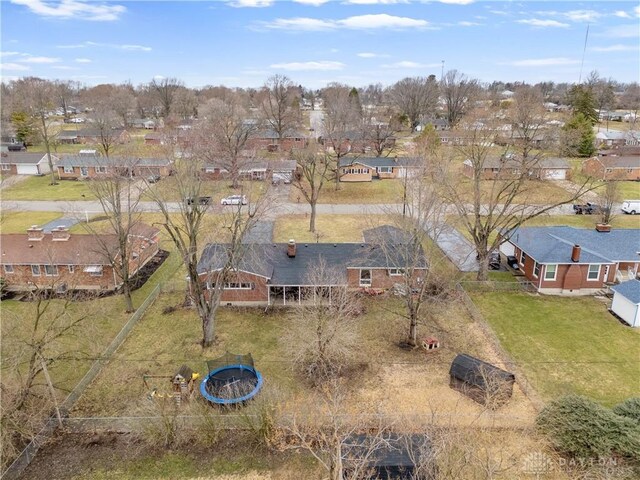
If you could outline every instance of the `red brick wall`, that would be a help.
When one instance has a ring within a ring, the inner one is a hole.
[[[74,272],[70,273],[67,265],[58,265],[58,276],[46,276],[45,273],[44,265],[40,265],[40,276],[32,276],[31,265],[14,265],[14,274],[7,274],[3,267],[1,275],[5,278],[6,284],[9,290],[21,291],[36,288],[55,287],[65,283],[69,289],[106,289],[110,290],[115,288],[113,270],[111,266],[103,266],[102,276],[93,276],[83,271],[86,266],[74,265]]]
[[[239,290],[225,289],[223,292],[221,301],[223,305],[227,302],[262,302],[266,303],[268,300],[268,290],[267,279],[263,277],[243,272],[239,272],[228,282],[248,283],[252,283],[252,289],[237,289]],[[207,282],[207,275],[205,274],[200,276],[202,282]]]
[[[370,288],[390,289],[395,283],[404,283],[404,276],[393,276],[388,274],[388,269],[371,269],[371,283]],[[360,288],[360,268],[347,268],[347,280],[349,288]],[[422,271],[415,270],[414,275],[417,278],[423,276]]]

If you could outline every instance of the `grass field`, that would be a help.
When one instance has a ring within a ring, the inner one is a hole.
[[[546,401],[562,395],[573,393],[587,396],[610,407],[632,396],[637,396],[640,386],[640,332],[624,326],[607,311],[607,303],[591,297],[574,298],[530,295],[523,293],[484,293],[471,296],[497,334],[503,346],[521,366],[530,381]]]
[[[0,214],[0,233],[25,233],[28,228],[33,225],[37,225],[41,226],[62,216],[62,214],[58,212],[36,212],[34,211],[26,212],[3,210]]]
[[[316,215],[316,233],[309,232],[309,217],[305,215],[295,215],[279,216],[275,221],[273,242],[286,242],[290,239],[294,239],[298,242],[359,242],[363,240],[362,231],[384,223],[384,216],[373,216],[359,215],[355,216],[334,214],[336,215]]]
[[[47,175],[43,176],[32,176],[17,184],[2,191],[2,197],[3,201],[19,200],[48,200],[55,201],[89,200],[96,199],[86,182],[80,181],[58,180],[56,185],[50,185],[51,178]]]
[[[369,204],[402,203],[402,198],[403,186],[401,180],[389,179],[384,180],[374,180],[370,182],[340,182],[338,190],[335,190],[335,183],[331,182],[326,182],[320,194],[319,203],[328,204],[337,204],[350,203]],[[296,188],[292,186],[290,197],[291,202],[296,203],[300,196],[300,202],[304,202],[304,198]]]

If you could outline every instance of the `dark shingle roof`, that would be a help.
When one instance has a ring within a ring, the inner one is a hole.
[[[640,280],[632,279],[611,287],[612,290],[623,296],[633,303],[636,304],[640,304]]]
[[[308,276],[316,267],[321,258],[331,267],[339,267],[342,277],[339,281],[343,284],[347,284],[346,273],[346,268],[403,268],[406,264],[401,248],[385,253],[384,249],[374,245],[361,243],[319,243],[297,244],[296,256],[292,258],[287,255],[288,244],[284,243],[275,244],[252,244],[244,245],[241,259],[235,267],[240,270],[271,278],[271,285],[306,285]],[[221,268],[226,261],[227,255],[226,250],[229,246],[222,244],[209,244],[205,249],[198,265],[198,272],[203,273]],[[426,268],[426,258],[422,258],[421,267]]]
[[[475,386],[483,388],[487,387],[487,380],[494,378],[498,378],[506,382],[511,382],[515,381],[515,375],[472,356],[465,354],[458,354],[452,362],[450,369],[450,376],[462,381],[471,386]]]
[[[87,155],[83,155],[79,156],[66,156],[56,164],[60,167],[71,166],[71,167],[80,166],[86,167],[93,166],[125,166],[134,167],[139,166],[143,167],[148,166],[165,166],[170,164],[170,160],[163,158],[134,158],[106,157]]]
[[[640,155],[636,155],[634,156],[606,156],[597,158],[600,162],[606,168],[640,168]]]
[[[583,229],[565,226],[553,226],[549,227],[521,227],[515,230],[510,237],[510,242],[517,246],[539,263],[554,264],[571,264],[571,254],[573,245],[581,245],[580,263],[584,264],[593,263],[613,263],[623,261],[635,262],[640,261],[640,229],[615,229],[609,232],[598,232],[594,229]]]
[[[49,162],[48,161],[46,153],[38,153],[16,152],[7,152],[9,153],[2,154],[0,158],[0,163],[5,164],[14,164],[19,165],[28,164],[37,164],[41,161]],[[57,158],[52,154],[52,160],[55,164]]]

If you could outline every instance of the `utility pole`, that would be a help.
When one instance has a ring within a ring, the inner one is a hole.
[[[441,63],[442,63],[441,70],[441,77],[440,81],[444,80],[443,79],[444,74],[444,70],[445,60],[442,60]]]

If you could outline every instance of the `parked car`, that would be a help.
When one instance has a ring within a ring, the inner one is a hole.
[[[247,199],[245,195],[232,195],[221,199],[221,205],[247,205]]]
[[[208,205],[211,203],[212,197],[208,196],[201,196],[196,198],[192,197],[185,199],[187,205],[192,205],[196,204],[203,205]]]
[[[585,214],[589,215],[602,213],[603,210],[601,206],[597,204],[590,202],[585,203],[587,204],[574,204],[573,209],[576,214]]]
[[[161,176],[157,174],[153,175],[151,175],[147,177],[147,182],[151,184],[156,183],[161,179]]]
[[[622,211],[625,213],[634,215],[638,213],[640,213],[640,200],[624,200],[622,206]]]
[[[518,259],[514,256],[510,255],[511,256],[507,256],[507,264],[513,269],[519,269]]]

